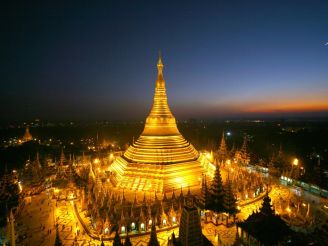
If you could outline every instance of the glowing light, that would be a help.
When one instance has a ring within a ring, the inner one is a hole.
[[[288,213],[291,213],[291,211],[290,207],[287,207],[286,210]]]
[[[178,177],[176,179],[175,177],[175,182],[181,185],[182,185],[183,181],[182,178]]]
[[[122,234],[125,233],[125,226],[122,226],[121,228],[121,232]]]
[[[23,188],[20,181],[18,183],[19,188],[19,192],[22,192]]]
[[[94,164],[98,164],[100,162],[99,158],[95,158],[97,159],[94,159]]]
[[[166,226],[167,222],[165,218],[163,221],[163,225]]]
[[[296,166],[298,166],[299,161],[296,157],[293,161],[293,165]]]
[[[152,224],[152,220],[150,219],[148,224],[149,224],[150,227]]]
[[[143,232],[145,230],[145,226],[144,223],[141,223],[140,227]]]
[[[177,223],[176,222],[176,217],[173,216],[172,219],[173,224]]]
[[[79,227],[76,227],[76,233],[77,235],[79,231]]]

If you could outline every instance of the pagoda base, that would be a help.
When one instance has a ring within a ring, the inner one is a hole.
[[[121,189],[125,189],[135,191],[155,192],[162,193],[170,193],[174,190],[177,190],[181,188],[192,187],[201,187],[201,181],[203,169],[198,159],[193,161],[162,165],[133,163],[128,161],[122,157],[118,157],[109,168],[112,173],[111,181],[114,186]]]

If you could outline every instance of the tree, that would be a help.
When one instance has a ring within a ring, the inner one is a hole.
[[[150,239],[148,243],[148,246],[159,246],[159,243],[157,237],[156,230],[155,221],[153,220],[152,226],[151,230]]]
[[[204,175],[202,180],[202,184],[201,199],[201,204],[200,204],[203,210],[204,209],[210,209],[210,195],[208,190],[207,183],[206,175]]]
[[[236,203],[236,199],[232,188],[232,183],[229,177],[229,175],[225,186],[224,200],[223,203],[224,211],[228,213],[230,217],[230,215],[235,215],[238,211]]]
[[[115,235],[114,239],[113,246],[122,246],[121,239],[118,233],[118,231],[117,229]]]
[[[129,235],[127,234],[124,244],[124,246],[132,246],[132,243],[131,243]]]
[[[223,188],[222,179],[219,167],[217,164],[214,177],[212,181],[212,183],[209,190],[209,195],[210,199],[209,204],[209,209],[210,209],[215,212],[222,212],[224,211],[223,204],[224,192]]]
[[[57,225],[56,230],[56,235],[55,242],[55,246],[62,246],[63,245],[61,240],[59,236],[58,227]]]

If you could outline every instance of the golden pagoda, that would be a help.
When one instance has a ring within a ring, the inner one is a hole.
[[[158,72],[154,97],[153,105],[150,113],[146,120],[145,126],[141,135],[126,151],[122,156],[117,158],[109,168],[113,174],[112,181],[113,185],[119,188],[128,189],[136,191],[172,192],[172,190],[187,187],[191,187],[200,186],[202,174],[202,167],[199,161],[199,154],[195,148],[182,136],[177,127],[176,121],[168,105],[165,83],[163,75],[163,64],[160,56],[157,65]]]
[[[27,142],[33,140],[33,138],[29,130],[29,126],[26,126],[26,129],[24,135],[22,139],[22,142]]]

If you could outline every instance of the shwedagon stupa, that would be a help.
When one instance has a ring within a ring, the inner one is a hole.
[[[109,169],[113,174],[111,181],[115,187],[134,191],[143,191],[167,193],[177,189],[189,187],[200,187],[201,179],[203,171],[199,159],[199,153],[181,134],[178,130],[176,120],[169,108],[163,71],[164,66],[160,56],[156,67],[158,71],[152,109],[146,120],[143,132],[137,140],[127,149],[123,155],[115,159]]]

